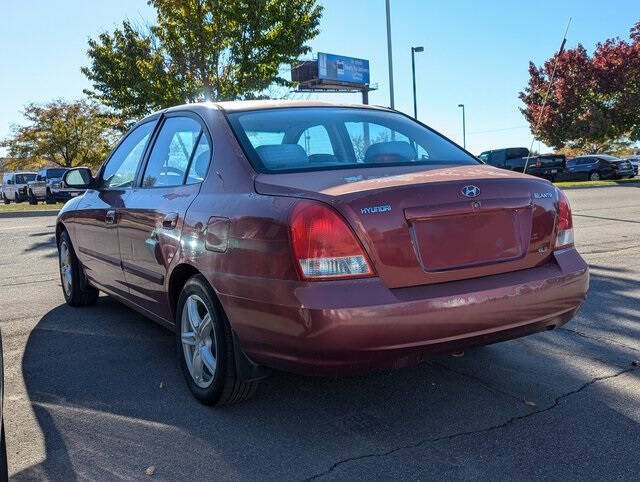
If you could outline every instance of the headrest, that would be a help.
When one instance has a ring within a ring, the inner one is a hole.
[[[309,159],[304,149],[299,144],[274,144],[272,145],[263,145],[256,147],[256,151],[260,157],[263,163],[267,167],[293,168],[308,163]]]
[[[412,145],[405,141],[391,141],[387,142],[383,142],[372,144],[366,151],[364,160],[369,161],[373,160],[375,162],[377,157],[391,156],[392,157],[400,157],[409,161],[417,159],[417,154],[415,149]],[[385,162],[379,159],[378,158],[377,162]]]
[[[337,157],[335,155],[331,154],[311,154],[307,157],[309,158],[309,162],[314,163],[334,163],[338,161]]]

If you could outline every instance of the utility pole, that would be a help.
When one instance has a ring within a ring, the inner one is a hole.
[[[394,96],[393,73],[392,48],[391,33],[390,10],[390,0],[386,0],[386,20],[387,36],[388,58],[389,81],[390,97],[390,107],[394,110]]]
[[[465,108],[464,104],[459,104],[458,107],[463,109],[462,110],[462,117],[463,137],[463,146],[465,150],[466,148],[466,129],[465,112]]]
[[[412,68],[413,90],[414,112],[414,117],[417,121],[417,110],[416,87],[415,63],[415,52],[424,52],[424,47],[421,46],[417,47],[411,47],[412,63]]]

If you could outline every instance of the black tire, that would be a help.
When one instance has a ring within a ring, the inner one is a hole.
[[[7,198],[3,196],[4,204],[6,205],[10,204],[10,200]]]
[[[599,181],[601,178],[600,174],[596,171],[591,171],[593,172],[589,173],[589,181]]]
[[[89,285],[74,250],[67,232],[63,231],[60,236],[58,247],[59,270],[63,294],[67,303],[71,306],[78,307],[93,305],[97,300],[100,292],[95,288]],[[63,249],[67,248],[68,257],[69,273],[72,278],[69,284],[66,280],[65,274],[66,270],[63,267]]]
[[[2,422],[2,426],[0,430],[0,438],[1,436],[0,445],[0,482],[8,481],[8,470],[7,455],[5,433],[4,429],[4,425]]]
[[[209,284],[203,276],[197,275],[191,278],[185,283],[178,300],[176,314],[176,340],[178,360],[188,386],[195,398],[206,405],[220,405],[238,403],[251,397],[256,391],[259,381],[242,381],[237,377],[235,364],[234,347],[230,325]],[[206,309],[211,317],[212,343],[215,347],[215,372],[209,386],[204,388],[197,385],[187,365],[185,349],[182,342],[182,318],[187,300],[194,295],[203,302]]]
[[[30,205],[37,205],[38,202],[32,191],[30,189],[28,196],[28,200]]]
[[[46,204],[55,204],[56,202],[55,198],[54,197],[49,189],[47,189],[46,194]]]

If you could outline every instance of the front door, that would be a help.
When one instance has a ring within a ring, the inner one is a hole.
[[[144,170],[136,187],[124,201],[125,205],[119,223],[119,237],[123,268],[132,301],[155,314],[171,321],[167,293],[168,282],[167,277],[168,268],[181,246],[181,234],[186,211],[197,195],[209,165],[212,150],[209,134],[199,118],[182,113],[173,113],[165,117],[148,156]]]
[[[117,225],[126,199],[131,195],[131,191],[149,139],[155,125],[155,121],[150,121],[135,128],[125,137],[114,151],[99,174],[95,189],[88,190],[79,202],[77,210],[75,236],[76,253],[84,267],[87,277],[104,291],[127,297],[129,292],[125,284],[122,269]]]

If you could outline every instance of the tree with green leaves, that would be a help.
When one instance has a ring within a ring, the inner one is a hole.
[[[88,55],[92,64],[81,70],[92,83],[93,89],[85,91],[89,96],[115,111],[125,120],[136,119],[153,111],[181,103],[205,100],[226,100],[255,98],[272,85],[286,86],[291,84],[278,73],[282,65],[292,63],[311,49],[305,43],[317,35],[322,9],[314,0],[148,0],[149,4],[157,10],[157,23],[147,28],[138,28],[128,21],[111,33],[106,32],[89,41]]]
[[[63,167],[86,166],[98,166],[103,162],[120,133],[120,121],[105,114],[104,110],[94,102],[83,100],[69,102],[59,99],[43,105],[33,103],[26,106],[23,114],[28,123],[24,125],[12,125],[11,135],[0,143],[0,145],[8,149],[10,169],[32,168],[44,165],[58,165]]]

